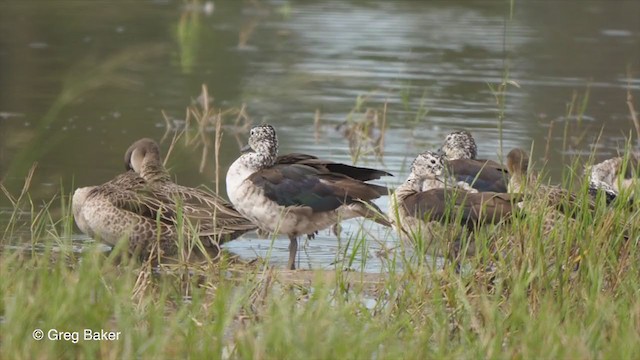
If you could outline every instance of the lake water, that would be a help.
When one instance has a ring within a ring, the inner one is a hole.
[[[173,126],[184,128],[185,108],[200,95],[202,83],[207,85],[216,110],[244,108],[253,123],[270,122],[279,132],[281,152],[305,152],[336,161],[352,162],[349,143],[339,125],[348,120],[385,119],[383,156],[378,157],[364,144],[357,164],[383,168],[397,176],[384,180],[393,187],[405,179],[408,164],[419,151],[437,148],[445,134],[454,129],[467,129],[475,135],[481,157],[497,159],[516,146],[533,150],[539,165],[547,158],[551,175],[557,179],[564,166],[578,156],[595,152],[597,161],[616,154],[635,133],[626,99],[628,90],[634,97],[636,108],[640,108],[640,1],[516,1],[512,9],[508,1],[228,1],[224,2],[142,1],[135,2],[43,0],[11,0],[0,3],[0,175],[10,192],[17,194],[32,163],[38,163],[29,192],[35,204],[44,204],[63,189],[67,194],[75,187],[103,183],[123,170],[123,154],[131,142],[142,137],[162,138],[168,130],[163,111]],[[179,140],[167,164],[181,185],[215,187],[214,157],[208,156],[200,173],[202,147]],[[330,268],[361,222],[345,222],[341,243],[325,230],[301,254],[302,268]],[[220,155],[220,179],[240,152],[231,124],[235,117],[227,114]],[[229,249],[248,259],[268,254],[272,242],[252,235],[227,245]],[[358,253],[353,267],[375,271],[381,266],[374,253],[383,245],[373,239]],[[274,240],[270,260],[279,265],[286,263],[288,239]],[[395,240],[374,224],[368,237],[392,246]],[[8,221],[10,202],[0,195],[0,224]],[[57,199],[52,206],[54,216],[61,216]],[[162,143],[163,152],[168,150],[171,136]],[[213,131],[205,128],[207,137],[213,138]],[[377,203],[386,210],[386,198]]]

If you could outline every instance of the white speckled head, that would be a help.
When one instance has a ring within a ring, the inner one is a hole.
[[[268,124],[263,124],[254,127],[251,129],[249,138],[248,143],[251,149],[256,152],[261,154],[270,155],[274,157],[277,156],[278,148],[278,142],[276,132],[272,126]]]
[[[417,156],[413,162],[411,168],[412,173],[419,177],[428,178],[432,178],[437,177],[442,175],[444,171],[444,161],[443,157],[433,152],[429,151],[425,151]]]
[[[471,134],[467,131],[462,130],[452,132],[446,136],[445,140],[441,149],[447,160],[466,159],[475,159],[477,156],[477,146]]]

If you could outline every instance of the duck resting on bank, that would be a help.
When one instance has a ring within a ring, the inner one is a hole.
[[[319,165],[322,161],[312,157],[304,161],[297,155],[290,158],[298,160],[276,162],[278,154],[278,142],[275,129],[270,125],[264,124],[251,128],[249,140],[249,152],[244,153],[232,164],[227,173],[226,181],[229,198],[238,211],[263,230],[270,233],[287,234],[290,240],[288,268],[295,269],[295,258],[298,243],[297,239],[299,235],[310,234],[333,225],[343,220],[363,216],[386,226],[391,224],[372,201],[388,193],[387,187],[367,183],[357,178],[375,178],[387,173],[377,170],[352,167],[348,165],[325,162]],[[350,172],[352,176],[344,175]]]
[[[123,239],[128,239],[129,251],[147,259],[152,254],[154,249],[161,252],[163,256],[174,256],[178,249],[178,242],[181,237],[198,236],[207,251],[217,256],[219,249],[219,244],[236,238],[246,232],[256,228],[252,223],[242,216],[226,201],[214,194],[197,189],[180,186],[172,182],[169,175],[162,164],[159,147],[156,142],[150,139],[142,139],[132,144],[125,154],[125,165],[128,171],[101,185],[80,188],[75,191],[72,201],[72,207],[76,223],[82,232],[113,246]],[[179,226],[180,218],[184,218],[185,223]]]
[[[573,217],[578,209],[584,208],[594,212],[596,204],[590,199],[581,199],[575,194],[565,189],[558,186],[543,184],[539,181],[537,174],[529,169],[529,156],[527,152],[519,148],[514,148],[507,154],[507,166],[508,170],[511,175],[508,185],[508,191],[511,193],[526,193],[529,198],[527,202],[534,205],[529,205],[529,207],[535,207],[535,204],[540,204],[559,211],[564,214],[571,214]]]
[[[585,174],[589,179],[589,193],[595,198],[600,190],[604,193],[607,204],[611,203],[618,197],[621,192],[629,191],[631,197],[639,177],[638,173],[639,165],[639,160],[637,154],[631,154],[626,160],[625,157],[615,157],[585,168]]]
[[[232,204],[215,193],[196,188],[183,186],[173,182],[170,175],[163,165],[158,144],[154,140],[147,138],[143,138],[131,145],[125,155],[126,170],[132,170],[141,176],[156,192],[164,194],[180,204],[182,211],[187,218],[194,219],[216,220],[212,223],[217,227],[219,232],[229,240],[234,239],[249,231],[255,230],[258,228],[239,213]]]
[[[460,188],[450,187],[443,187],[447,184],[444,157],[430,151],[426,151],[416,157],[411,166],[411,172],[406,181],[396,189],[391,209],[391,216],[395,218],[396,214],[401,227],[416,241],[416,236],[429,241],[434,227],[444,223],[466,226],[471,232],[479,226],[487,224],[495,224],[508,220],[511,215],[515,203],[521,200],[521,195],[492,192],[470,192]],[[460,240],[454,245],[454,255],[459,250]],[[473,253],[473,247],[469,246],[468,252]]]

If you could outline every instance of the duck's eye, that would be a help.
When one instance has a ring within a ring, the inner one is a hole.
[[[436,163],[435,159],[432,159],[430,160],[431,164],[435,164]]]

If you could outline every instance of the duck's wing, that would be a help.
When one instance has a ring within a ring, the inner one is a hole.
[[[506,168],[494,161],[490,160],[457,159],[453,160],[447,162],[447,171],[458,181],[462,181],[468,183],[475,189],[481,192],[507,192],[507,188],[509,176]]]
[[[537,190],[540,195],[547,199],[547,205],[565,214],[570,214],[575,217],[578,209],[583,208],[590,211],[595,211],[596,205],[592,197],[586,197],[582,198],[570,191],[559,186],[539,184]]]
[[[256,186],[263,189],[266,197],[282,206],[302,206],[307,207],[316,212],[335,210],[342,205],[363,201],[370,201],[388,193],[388,189],[383,186],[365,183],[339,173],[323,172],[311,166],[299,164],[285,165],[281,164],[256,172],[248,178]]]
[[[108,244],[115,245],[124,237],[128,237],[130,251],[135,252],[140,250],[142,255],[148,253],[153,245],[157,243],[164,251],[169,253],[175,250],[174,242],[176,238],[175,211],[153,196],[153,192],[149,191],[145,182],[132,172],[120,175],[105,184],[91,187],[78,189],[74,195],[74,201],[82,201],[73,205],[75,221],[83,232]]]
[[[128,172],[118,176],[111,181],[93,189],[89,196],[99,196],[116,208],[126,212],[133,216],[137,216],[167,224],[175,224],[177,214],[175,206],[172,203],[164,201],[163,197],[153,190],[146,181],[132,172]]]
[[[172,186],[164,188],[164,195],[165,201],[174,203],[177,208],[182,209],[185,216],[192,222],[198,222],[200,233],[208,235],[214,235],[219,234],[228,235],[232,235],[231,238],[235,238],[246,232],[255,230],[257,227],[242,215],[227,201],[218,195],[201,189],[193,188],[172,184]]]
[[[458,219],[463,224],[496,223],[510,215],[513,209],[514,203],[521,200],[521,196],[517,194],[512,194],[489,192],[472,193],[460,190],[444,189],[434,189],[422,192],[418,192],[405,198],[403,205],[408,213],[418,218],[428,221],[450,222]]]
[[[297,164],[310,166],[321,172],[341,174],[361,181],[368,181],[378,179],[384,176],[394,176],[386,171],[371,168],[361,167],[344,164],[321,159],[311,155],[296,153],[292,153],[290,154],[282,155],[276,158],[275,165],[288,165]]]

